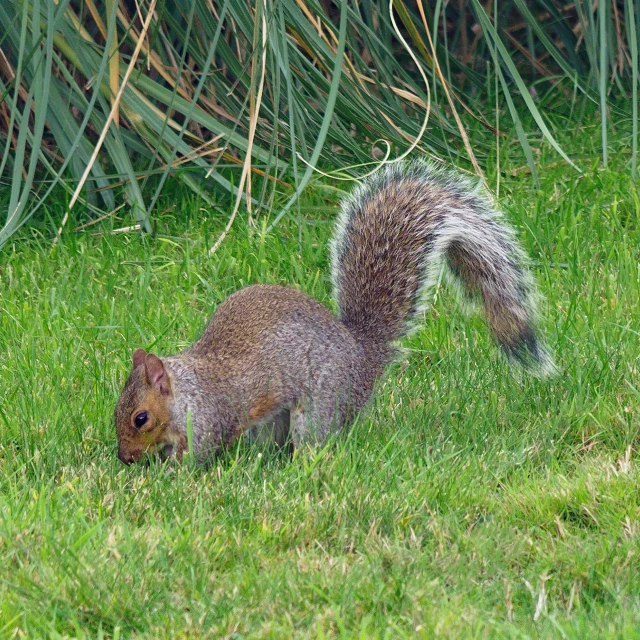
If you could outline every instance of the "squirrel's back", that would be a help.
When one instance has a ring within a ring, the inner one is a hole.
[[[375,346],[385,355],[390,342],[406,333],[430,289],[438,280],[444,268],[468,299],[480,299],[495,337],[507,355],[536,372],[544,373],[554,369],[551,359],[537,338],[534,288],[525,264],[525,258],[510,229],[487,197],[467,179],[426,162],[418,162],[390,165],[365,181],[343,202],[332,249],[334,293],[338,303],[340,320],[356,335]]]

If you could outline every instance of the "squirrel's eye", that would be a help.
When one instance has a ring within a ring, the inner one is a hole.
[[[134,421],[135,426],[139,429],[144,426],[147,422],[148,420],[148,416],[147,412],[140,412],[135,416]]]

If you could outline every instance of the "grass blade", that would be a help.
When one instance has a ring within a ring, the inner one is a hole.
[[[565,153],[552,135],[534,102],[519,72],[491,22],[485,13],[483,8],[480,4],[479,0],[472,0],[475,10],[476,15],[484,30],[492,39],[499,53],[502,60],[516,84],[520,92],[522,98],[544,136],[565,161],[578,171],[583,172],[579,168]]]
[[[636,10],[634,4],[634,0],[625,0],[627,20],[629,46],[631,50],[632,84],[632,165],[631,174],[633,179],[637,178],[638,166],[637,160],[638,150],[638,86],[640,81],[639,74],[639,58],[638,54],[639,42],[636,20]]]
[[[608,163],[607,121],[607,92],[608,60],[606,23],[608,2],[599,0],[598,7],[599,38],[600,42],[599,53],[599,84],[600,104],[601,126],[601,137],[603,165],[606,167]]]
[[[308,184],[315,166],[320,156],[331,122],[339,88],[342,71],[342,64],[346,43],[346,32],[348,11],[347,0],[341,0],[341,13],[337,48],[336,51],[334,68],[329,95],[328,94],[322,125],[308,165],[302,178],[295,192],[268,227],[267,234],[271,231],[288,211]]]

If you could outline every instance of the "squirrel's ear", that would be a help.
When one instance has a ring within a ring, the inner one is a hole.
[[[153,387],[157,388],[163,395],[167,395],[170,393],[168,377],[161,359],[151,353],[147,353],[145,359],[145,366],[147,382]]]
[[[146,354],[147,356],[145,349],[139,348],[134,352],[133,357],[133,367],[134,369],[145,362]]]

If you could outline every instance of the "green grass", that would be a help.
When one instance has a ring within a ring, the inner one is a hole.
[[[612,146],[607,170],[597,164],[599,131],[596,125],[562,141],[587,173],[578,175],[537,140],[540,191],[507,157],[513,145],[503,144],[501,200],[530,255],[543,295],[544,328],[563,373],[549,383],[516,376],[500,358],[481,319],[463,315],[450,292],[440,290],[422,328],[404,343],[404,354],[389,370],[369,408],[351,431],[323,450],[289,460],[241,441],[207,469],[153,465],[126,468],[117,461],[112,411],[136,346],[170,354],[196,339],[216,305],[236,288],[259,281],[292,284],[330,304],[327,248],[334,208],[320,190],[306,195],[310,222],[303,227],[301,256],[296,225],[285,223],[271,236],[248,236],[240,221],[214,257],[206,255],[225,221],[186,195],[175,200],[175,210],[158,217],[159,236],[66,234],[52,252],[53,225],[15,237],[0,256],[0,637],[252,637],[640,638],[640,473],[637,450],[640,425],[640,191],[628,180],[628,148]]]

